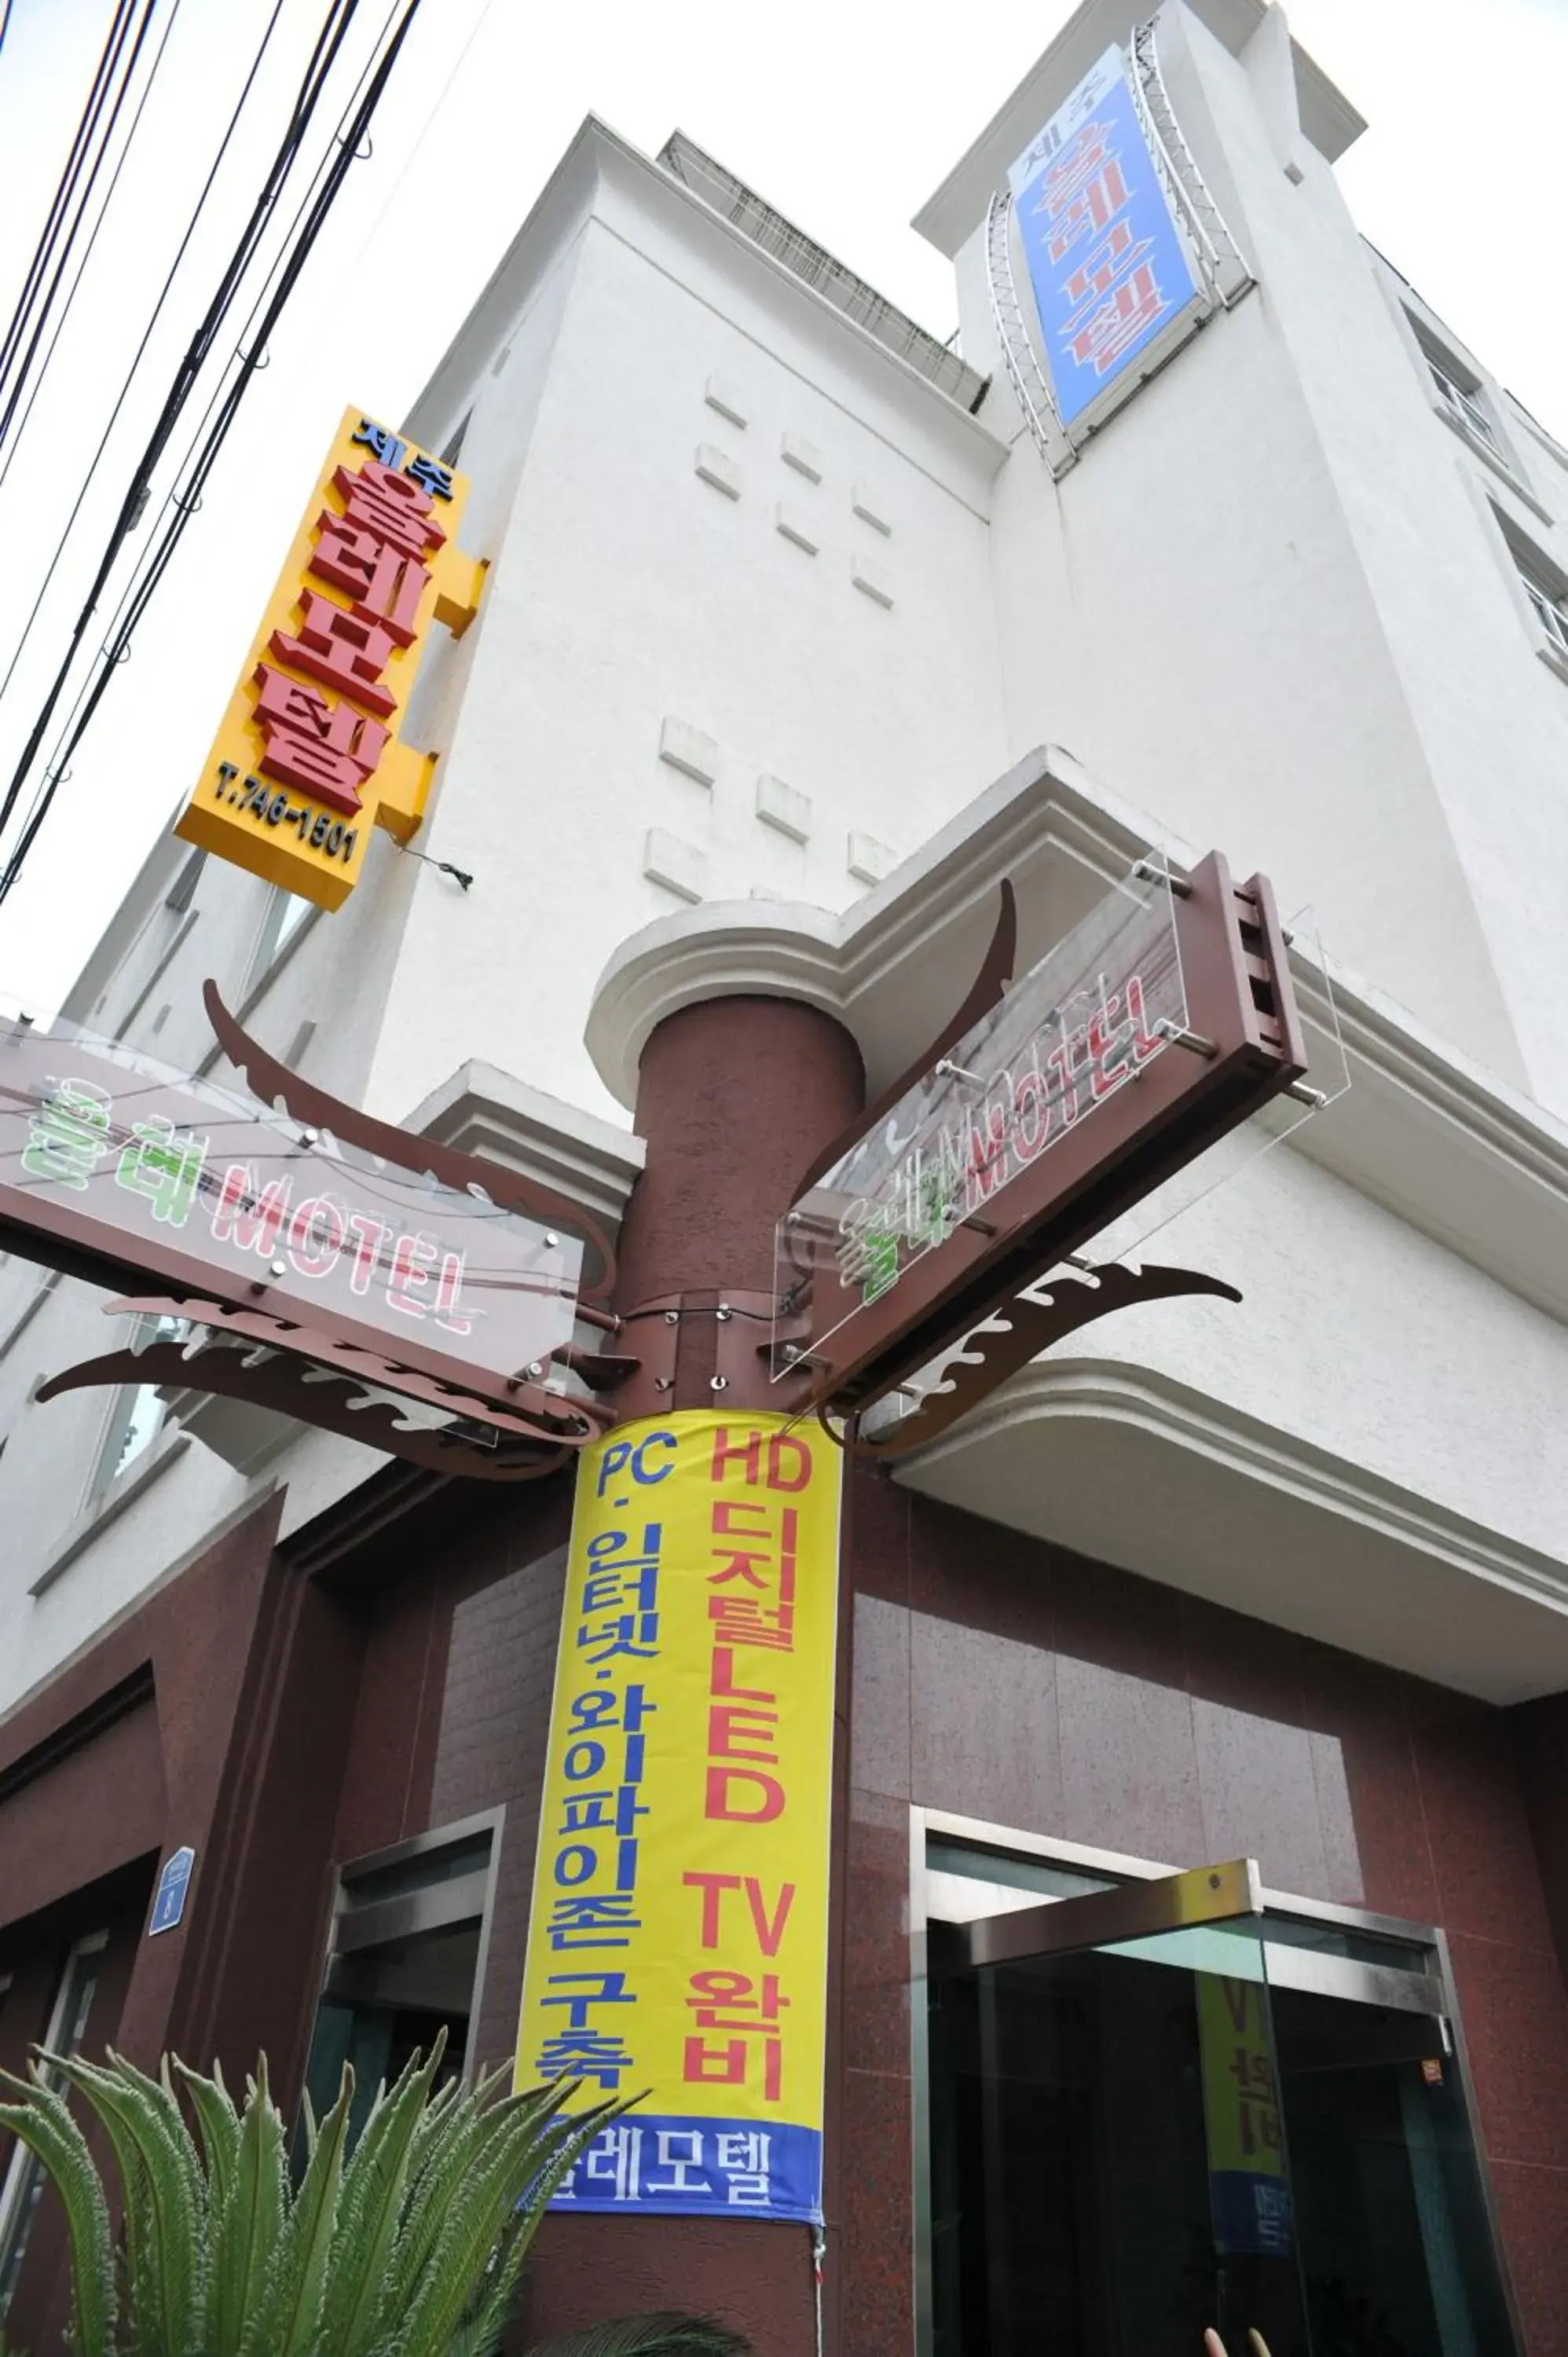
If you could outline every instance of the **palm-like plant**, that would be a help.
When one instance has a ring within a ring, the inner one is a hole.
[[[264,2057],[237,2109],[217,2071],[209,2078],[175,2061],[155,2080],[111,2051],[104,2066],[39,2052],[26,2081],[0,2072],[16,2100],[0,2104],[0,2121],[37,2155],[59,2190],[70,2235],[73,2291],[72,2342],[81,2357],[491,2357],[498,2348],[528,2249],[549,2200],[583,2148],[623,2106],[610,2103],[568,2115],[561,2083],[503,2096],[501,2071],[464,2091],[454,2080],[435,2088],[444,2039],[425,2061],[415,2055],[392,2088],[381,2090],[356,2145],[348,2148],[353,2073],[346,2068],[338,2098],[318,2124],[306,2106],[306,2163],[296,2184],[287,2166],[285,2124],[269,2092]],[[703,2319],[671,2315],[628,2319],[549,2343],[542,2357],[748,2357],[746,2342]],[[123,2245],[116,2251],[104,2183],[61,2088],[76,2091],[96,2115],[109,2142],[123,2196]],[[189,2096],[200,2145],[186,2126],[176,2084]]]

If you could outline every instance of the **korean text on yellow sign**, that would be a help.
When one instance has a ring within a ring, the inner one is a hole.
[[[406,843],[420,823],[434,759],[399,738],[404,713],[433,621],[460,632],[475,612],[483,569],[456,545],[467,482],[442,462],[353,409],[346,414],[196,788],[176,827],[177,834],[328,909],[338,907],[360,877],[371,827],[378,823]]]
[[[604,2212],[747,2214],[811,2221],[820,2219],[829,1863],[841,1453],[822,1432],[773,1415],[691,1412],[620,1426],[582,1458],[553,1701],[517,2061],[519,2084],[563,2075],[579,2082],[581,2104],[612,2094],[643,2099],[589,2147],[557,2198],[561,2207]]]
[[[1215,2249],[1222,2254],[1288,2258],[1294,2250],[1294,2235],[1265,1987],[1261,1979],[1199,1971],[1195,1976]]]

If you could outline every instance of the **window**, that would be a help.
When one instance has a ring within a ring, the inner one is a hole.
[[[1430,326],[1407,307],[1402,307],[1404,322],[1411,333],[1436,397],[1434,405],[1450,425],[1509,472],[1516,472],[1512,457],[1477,371],[1455,350],[1440,340]]]
[[[1554,594],[1516,553],[1514,560],[1521,585],[1544,636],[1560,655],[1568,661],[1568,601]]]
[[[128,1468],[147,1450],[161,1430],[167,1411],[156,1384],[150,1383],[124,1387],[117,1394],[89,1491],[89,1503],[98,1501]],[[188,1330],[189,1320],[164,1316],[139,1321],[131,1347],[138,1349],[154,1340],[181,1340]]]
[[[1487,507],[1502,542],[1501,551],[1522,593],[1537,654],[1561,675],[1568,675],[1568,577],[1552,560],[1526,538],[1516,522],[1490,500]]]
[[[43,2166],[29,2150],[17,2145],[0,2190],[0,2322],[8,2311],[24,2259],[33,2221],[47,2179]],[[67,1957],[43,2041],[48,2051],[69,2058],[81,2051],[107,1943],[107,1932],[100,1932],[76,1943]]]
[[[1498,436],[1477,397],[1478,386],[1466,389],[1442,361],[1428,351],[1426,356],[1429,371],[1440,395],[1455,420],[1469,435],[1482,442],[1497,455],[1502,455]]]

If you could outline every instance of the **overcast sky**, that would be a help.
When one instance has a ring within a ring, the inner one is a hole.
[[[651,153],[678,124],[940,337],[956,321],[948,265],[906,224],[1070,13],[1063,0],[991,0],[986,9],[894,8],[883,0],[799,0],[787,13],[669,0],[544,9],[516,0],[425,0],[377,122],[370,160],[357,164],[174,565],[0,918],[0,989],[44,1006],[58,1000],[200,764],[339,413],[351,400],[391,418],[407,410],[585,113],[592,110]],[[1568,438],[1568,303],[1564,302],[1562,108],[1568,87],[1568,0],[1295,0],[1291,28],[1370,124],[1337,168],[1357,221],[1451,327],[1554,432]],[[274,0],[160,0],[151,38],[168,48],[36,411],[1,454],[0,519],[8,560],[0,577],[2,678],[266,23]],[[256,189],[325,3],[285,0],[255,94],[55,582],[0,710],[0,785],[8,780],[163,393]],[[0,65],[0,314],[9,316],[112,15],[111,0],[16,0]],[[384,21],[382,0],[364,0],[352,36],[353,59],[317,118],[319,140]],[[173,446],[184,451],[199,403]]]

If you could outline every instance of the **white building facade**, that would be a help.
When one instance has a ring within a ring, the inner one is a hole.
[[[199,989],[208,975],[267,1047],[338,1096],[543,1175],[613,1222],[642,1166],[632,1118],[639,1050],[660,1020],[719,994],[782,995],[831,1012],[858,1040],[875,1093],[962,997],[1003,877],[1015,880],[1027,958],[1142,856],[1264,871],[1296,924],[1297,983],[1329,1105],[1265,1155],[1235,1150],[1160,1233],[1158,1253],[1235,1282],[1242,1306],[1172,1302],[1091,1329],[1028,1369],[902,1473],[906,1491],[1434,1691],[1482,1718],[1537,1840],[1554,1803],[1519,1764],[1568,1669],[1568,1030],[1560,985],[1568,898],[1568,455],[1356,231],[1333,172],[1360,118],[1257,0],[1168,0],[1155,23],[1159,70],[1198,184],[1240,266],[1201,327],[1075,450],[1032,425],[997,297],[994,213],[1014,158],[1135,13],[1089,0],[921,210],[917,226],[954,263],[961,323],[957,352],[920,331],[683,140],[653,160],[586,122],[405,425],[472,478],[464,544],[489,567],[478,621],[426,658],[409,734],[441,755],[416,861],[380,835],[349,904],[329,916],[160,837],[64,1012],[188,1071],[215,1064]],[[63,1675],[270,1498],[285,1544],[378,1472],[374,1452],[252,1415],[220,1423],[196,1394],[31,1396],[38,1379],[110,1345],[99,1295],[14,1260],[0,1277],[0,1722],[37,1710]],[[1391,1903],[1356,1781],[1327,1720],[1230,1698],[1253,1782],[1316,1777],[1318,1849],[1262,1861],[1278,1886],[1495,1943],[1488,2005],[1508,1956],[1539,2011],[1544,2081],[1568,2093],[1568,2014],[1551,1932],[1568,1923],[1568,1861],[1541,1853],[1526,1903],[1496,1883],[1466,1916],[1455,1865],[1424,1907]],[[1489,2046],[1474,2071],[1520,2344],[1547,2357],[1568,2290],[1536,2255],[1568,2216],[1568,2128],[1533,2129],[1515,2064]],[[920,2281],[885,2345],[970,2351]],[[1137,1830],[1143,1803],[1069,1838],[1160,1865],[1197,1866]],[[926,1792],[913,1799],[1047,1842],[1063,1828]],[[1202,1788],[1209,1856],[1258,1845]],[[1499,2349],[1480,2312],[1443,2351]],[[845,2294],[841,2347],[878,2351]],[[885,1600],[856,1608],[873,1650]]]

